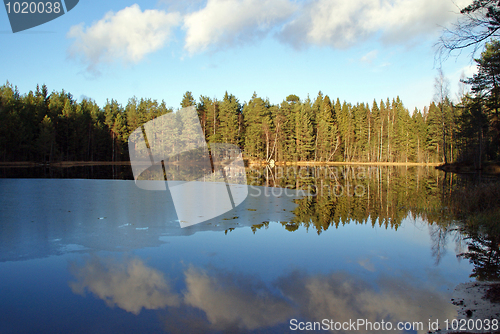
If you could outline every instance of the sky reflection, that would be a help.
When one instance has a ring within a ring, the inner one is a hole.
[[[248,331],[287,324],[293,318],[317,321],[328,319],[343,321],[362,319],[373,322],[382,320],[395,322],[402,321],[417,321],[427,324],[429,319],[442,321],[456,317],[456,309],[437,288],[441,284],[431,281],[440,277],[429,277],[425,283],[410,277],[396,277],[380,274],[375,281],[367,281],[345,271],[332,271],[326,274],[313,274],[300,270],[290,272],[269,283],[252,274],[234,272],[215,268],[207,269],[188,264],[183,273],[183,288],[173,291],[164,273],[147,265],[139,258],[100,258],[92,255],[82,266],[71,262],[70,271],[77,281],[70,281],[69,285],[74,293],[84,295],[86,290],[112,307],[116,306],[137,315],[144,309],[162,310],[162,318],[168,323],[175,314],[191,314],[193,324],[205,326],[205,331],[214,331],[235,329]],[[188,312],[192,307],[197,312]]]

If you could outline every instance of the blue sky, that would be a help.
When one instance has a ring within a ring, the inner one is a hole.
[[[320,90],[331,98],[354,103],[400,97],[410,112],[416,107],[421,110],[433,99],[438,64],[434,60],[434,46],[444,26],[448,27],[459,18],[457,6],[464,7],[470,0],[308,0],[196,0],[192,2],[169,0],[135,1],[124,0],[114,1],[81,0],[75,8],[61,17],[40,26],[18,33],[12,33],[6,11],[0,10],[1,69],[0,84],[13,83],[23,94],[35,89],[37,84],[47,84],[49,91],[66,89],[79,101],[84,97],[92,98],[102,107],[107,99],[114,99],[125,106],[130,97],[164,100],[168,106],[179,108],[183,93],[190,90],[197,99],[201,95],[222,99],[225,90],[236,96],[241,102],[248,101],[254,92],[276,105],[292,93],[304,99],[309,95],[313,100]],[[455,97],[461,72],[471,77],[474,67],[468,52],[464,52],[460,57],[447,59],[442,68],[450,83],[450,97]]]

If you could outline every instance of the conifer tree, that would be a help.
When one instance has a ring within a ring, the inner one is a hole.
[[[270,128],[271,119],[270,118],[269,105],[254,93],[251,100],[243,108],[243,112],[245,124],[245,153],[250,156],[265,159],[269,156],[270,132],[266,133],[266,129]]]
[[[309,98],[303,103],[295,105],[296,129],[296,142],[297,156],[299,161],[306,161],[313,157],[315,139],[314,136],[314,131],[311,114],[312,112],[311,104]]]
[[[443,161],[439,158],[442,157],[442,137],[443,129],[442,131],[441,113],[439,109],[433,101],[429,107],[426,122],[427,132],[426,145],[426,149],[428,153],[429,157],[428,163],[429,162]]]
[[[223,99],[219,107],[220,131],[221,140],[225,143],[238,144],[240,143],[240,134],[241,130],[240,128],[239,119],[240,111],[241,107],[238,101],[234,95],[229,95],[226,91]]]
[[[295,127],[296,125],[294,113],[294,106],[298,101],[294,101],[288,102],[288,97],[287,100],[283,101],[276,113],[275,120],[278,133],[277,140],[277,145],[276,160],[281,161],[291,161],[295,160],[296,154],[296,131]]]
[[[338,148],[337,133],[337,129],[334,123],[334,119],[333,108],[330,100],[327,94],[324,99],[321,105],[321,109],[318,118],[318,123],[316,139],[316,143],[317,159],[320,161],[329,161],[337,148]]]
[[[359,161],[363,161],[366,157],[366,148],[368,141],[368,116],[369,110],[364,103],[358,104],[353,108],[353,123],[354,140],[355,144],[353,145],[354,149],[353,156]]]
[[[186,91],[183,96],[183,98],[181,102],[181,108],[183,108],[191,106],[195,106],[196,104],[195,100],[192,94],[192,92],[188,91]]]

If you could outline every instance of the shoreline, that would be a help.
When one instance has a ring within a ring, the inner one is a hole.
[[[426,163],[404,162],[342,162],[338,161],[332,162],[304,161],[291,162],[287,161],[288,162],[275,162],[275,166],[332,166],[347,165],[380,166],[428,166],[437,167],[443,165],[440,163]],[[67,167],[86,166],[111,165],[130,165],[130,161],[65,161],[46,163],[33,162],[27,161],[29,162],[0,162],[0,167],[16,167],[20,168],[25,167],[59,167],[63,168]],[[268,162],[263,160],[256,160],[245,158],[243,159],[246,166],[264,166],[268,165]]]
[[[130,161],[117,161],[113,162],[107,161],[66,161],[47,163],[33,162],[27,161],[29,162],[0,162],[0,168],[5,167],[29,168],[30,167],[63,167],[88,166],[111,165],[130,165]]]
[[[459,163],[455,162],[446,164],[440,164],[437,168],[443,171],[448,172],[467,174],[477,173],[482,172],[486,174],[495,175],[500,175],[500,163],[496,162],[493,162],[483,162],[481,167],[478,167],[471,163]]]
[[[486,324],[486,320],[498,319],[500,315],[500,305],[499,301],[500,289],[500,282],[496,281],[474,281],[458,284],[453,291],[451,302],[457,307],[457,313],[456,322],[452,324],[456,327],[465,323],[470,325],[470,320],[474,325],[479,323],[481,325]],[[458,328],[452,329],[440,329],[431,333],[432,334],[479,333],[499,333],[498,329],[488,330],[477,329],[457,331]]]
[[[342,162],[338,161],[332,162],[306,161],[297,161],[295,162],[275,162],[274,164],[277,166],[323,166],[348,165],[381,166],[429,166],[436,167],[441,165],[441,163],[426,163],[404,162]],[[244,159],[249,166],[254,165],[259,165],[263,166],[268,165],[268,161],[260,160]]]

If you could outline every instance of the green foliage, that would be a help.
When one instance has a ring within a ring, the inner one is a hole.
[[[183,95],[183,98],[181,102],[181,107],[183,108],[191,106],[195,106],[196,104],[195,100],[192,94],[192,92],[188,91]]]
[[[243,108],[243,113],[245,129],[245,153],[249,156],[263,159],[267,159],[269,157],[271,140],[271,132],[272,128],[270,106],[268,102],[263,100],[254,93],[251,100]]]
[[[276,125],[276,130],[274,139],[276,144],[276,151],[273,158],[278,161],[294,161],[296,156],[296,142],[295,133],[296,135],[295,127],[296,127],[294,115],[293,105],[286,101],[283,101],[281,105],[275,110],[274,117]]]
[[[315,138],[314,133],[312,117],[312,110],[309,99],[305,101],[305,102],[301,104],[297,104],[294,109],[295,110],[296,126],[296,143],[297,161],[306,161],[310,160],[313,156]]]
[[[330,161],[338,145],[334,145],[338,143],[337,138],[338,135],[337,126],[334,122],[334,116],[332,104],[328,96],[325,96],[320,105],[320,109],[318,115],[318,121],[316,137],[315,153],[315,160],[320,161]]]
[[[226,90],[222,103],[221,101],[219,108],[219,115],[220,125],[219,130],[220,132],[221,142],[235,144],[240,144],[241,138],[241,125],[240,123],[241,107],[237,98],[233,95],[228,94]]]
[[[341,161],[386,162],[442,162],[442,133],[446,133],[447,153],[450,160],[457,157],[459,151],[474,144],[478,123],[484,125],[491,121],[491,109],[494,104],[483,105],[484,95],[474,104],[463,102],[471,108],[457,108],[447,101],[443,106],[432,104],[423,114],[416,110],[411,115],[399,98],[373,103],[371,107],[365,103],[350,104],[337,98],[334,104],[329,96],[319,92],[313,103],[308,97],[303,102],[297,95],[290,95],[279,105],[274,105],[254,94],[249,101],[241,104],[235,96],[225,91],[222,101],[202,95],[196,105],[191,92],[185,92],[180,106],[196,106],[201,127],[207,142],[220,142],[240,145],[246,156],[263,160],[288,161],[315,161],[322,162]],[[49,94],[46,86],[37,86],[36,91],[22,96],[10,83],[0,87],[0,161],[55,161],[68,160],[113,161],[128,160],[128,135],[147,122],[173,110],[155,100],[134,97],[130,98],[124,107],[111,98],[101,109],[93,100],[75,101],[70,93],[63,91]],[[443,109],[447,117],[443,130]],[[489,97],[496,95],[490,92]]]

